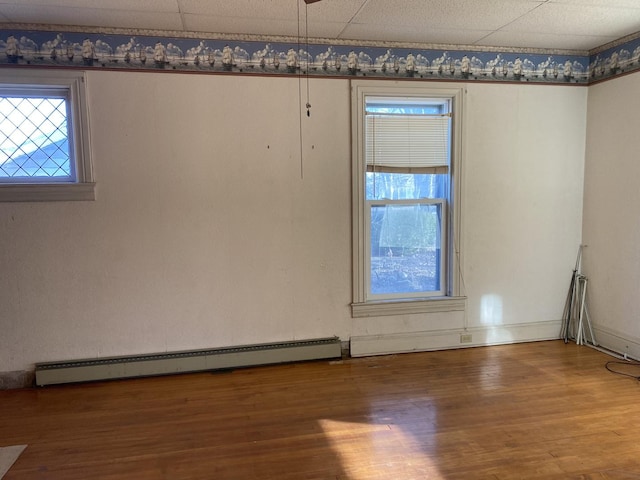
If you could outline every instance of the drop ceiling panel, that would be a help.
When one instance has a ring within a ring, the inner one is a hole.
[[[546,3],[533,11],[529,14],[518,19],[503,28],[503,30],[564,35],[585,35],[614,37],[619,38],[628,34],[635,33],[640,28],[640,8],[608,8],[604,7],[572,4]]]
[[[68,7],[61,7],[43,6],[36,8],[24,8],[14,5],[4,5],[1,11],[11,22],[20,23],[32,23],[113,27],[173,30],[183,30],[179,13],[164,13],[134,12],[123,10],[110,10],[89,8],[83,9]]]
[[[225,1],[217,0],[213,1],[207,0],[179,0],[180,11],[186,14],[203,15],[212,15],[239,19],[244,18],[253,18],[289,20],[295,20],[297,17],[297,5],[294,1],[288,2],[280,0],[235,0]]]
[[[483,46],[491,46],[521,48],[558,49],[561,44],[563,49],[570,50],[588,50],[595,45],[601,45],[615,40],[619,37],[609,36],[571,36],[554,34],[538,33],[530,33],[518,31],[497,31],[478,41],[476,45]]]
[[[235,17],[219,17],[211,15],[206,15],[184,14],[184,20],[185,28],[190,31],[201,32],[208,32],[230,34],[282,35],[289,36],[295,36],[297,33],[297,24],[295,20],[259,19],[254,18],[246,19]]]
[[[0,2],[0,8],[2,8],[2,3],[11,3],[18,4],[26,9],[36,7],[67,7],[97,9],[118,10],[129,10],[152,13],[161,12],[178,12],[178,7],[177,0],[109,0],[108,2],[103,0],[20,0],[16,1],[6,1]]]
[[[598,6],[610,8],[622,7],[625,8],[640,8],[640,3],[636,0],[551,0],[550,3],[565,4],[577,5],[592,6]]]
[[[385,0],[370,0],[354,18],[353,23],[379,25],[392,25],[399,31],[407,27],[417,27],[461,30],[466,29],[495,30],[515,20],[536,8],[541,3],[536,1],[478,0],[472,2],[465,0],[408,0],[401,2],[392,2]]]
[[[300,24],[300,32],[298,29],[299,25],[296,20],[269,19],[226,17],[220,17],[209,15],[184,14],[185,28],[190,31],[201,32],[209,32],[231,34],[281,35],[295,37],[300,33],[301,37],[305,36],[304,24]],[[344,24],[329,22],[313,22],[308,25],[308,34],[310,38],[335,38],[344,29]]]
[[[337,22],[348,23],[367,2],[367,0],[356,0],[326,1],[325,0],[308,5],[306,10],[309,20],[322,20],[330,22]]]
[[[406,27],[399,30],[392,25],[378,25],[375,31],[376,40],[381,41],[415,43],[441,44],[472,45],[492,32],[490,31],[463,29],[428,29],[420,27]],[[341,38],[366,41],[371,41],[372,32],[370,26],[359,24],[351,24],[345,30]]]
[[[180,11],[185,14],[214,16],[232,18],[245,18],[281,20],[296,20],[299,14],[302,21],[307,16],[309,22],[316,22],[320,21],[346,23],[354,16],[365,0],[326,0],[309,5],[305,9],[305,5],[301,0],[298,6],[297,0],[280,0],[276,1],[254,0],[215,1],[203,0],[179,0]]]

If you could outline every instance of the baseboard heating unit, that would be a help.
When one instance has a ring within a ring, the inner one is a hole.
[[[40,386],[102,380],[131,378],[226,369],[301,361],[336,358],[341,357],[341,343],[338,337],[319,339],[250,345],[201,350],[105,358],[42,363],[36,364],[35,373],[36,385]]]

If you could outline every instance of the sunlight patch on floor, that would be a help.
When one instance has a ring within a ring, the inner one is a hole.
[[[28,445],[17,445],[15,446],[0,447],[0,479],[2,479],[24,450]]]
[[[428,478],[432,480],[446,480],[440,472],[436,462],[424,451],[414,437],[403,432],[401,426],[390,424],[374,424],[321,419],[319,423],[323,430],[328,443],[341,462],[343,471],[347,474],[349,480],[367,480],[373,478]],[[385,476],[386,470],[390,476]]]

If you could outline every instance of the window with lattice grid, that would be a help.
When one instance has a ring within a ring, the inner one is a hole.
[[[67,98],[14,96],[0,96],[0,180],[33,180],[37,179],[54,180],[72,180],[74,171],[69,146]]]
[[[0,83],[0,201],[93,200],[95,196],[90,153],[84,72],[50,72],[38,70],[6,70]]]

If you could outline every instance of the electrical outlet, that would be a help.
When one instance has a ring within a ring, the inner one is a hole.
[[[460,343],[472,343],[472,334],[461,334],[460,337]]]

